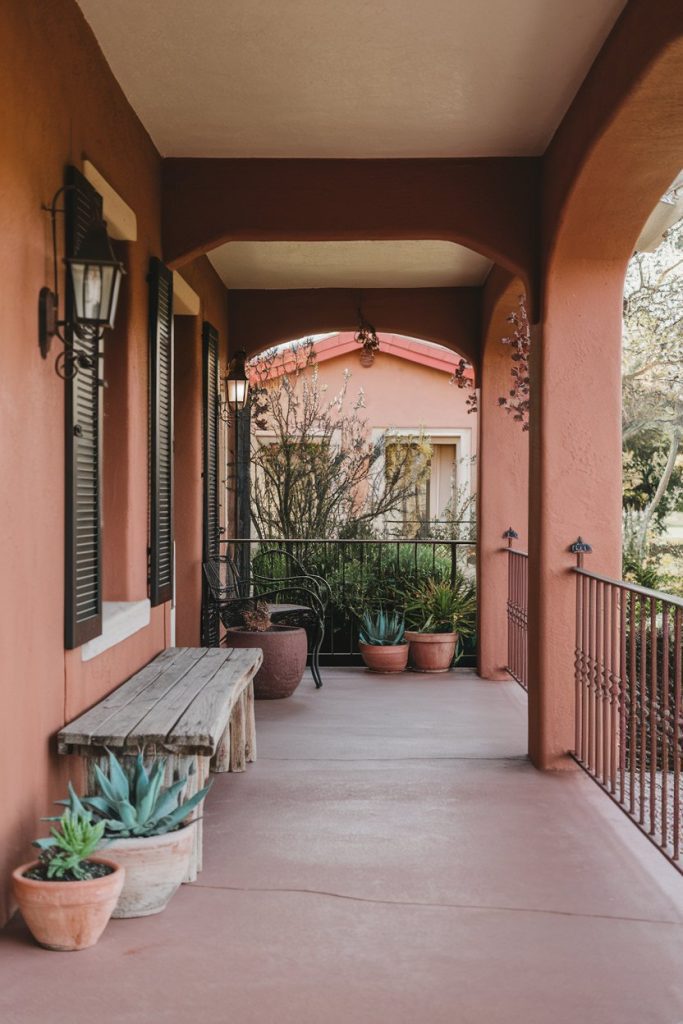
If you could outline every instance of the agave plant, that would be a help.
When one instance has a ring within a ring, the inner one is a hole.
[[[403,616],[397,611],[389,612],[381,609],[374,614],[367,612],[363,615],[359,635],[359,642],[370,646],[395,646],[405,643],[405,627]]]
[[[69,799],[58,802],[69,808],[72,814],[76,814],[102,825],[104,838],[146,837],[164,834],[180,827],[190,813],[206,796],[211,783],[186,800],[182,801],[182,794],[187,784],[187,776],[167,787],[163,786],[166,759],[157,759],[148,773],[142,754],[138,755],[131,769],[125,769],[111,751],[107,751],[109,764],[108,776],[96,765],[95,770],[99,793],[79,798],[69,782]]]
[[[48,819],[60,821],[59,827],[53,826],[49,837],[35,840],[33,844],[41,850],[40,860],[44,867],[48,880],[83,880],[91,877],[91,870],[86,860],[94,853],[105,832],[105,825],[103,821],[93,823],[88,812],[80,813],[66,810],[60,819]]]

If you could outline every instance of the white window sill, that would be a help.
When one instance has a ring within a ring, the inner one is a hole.
[[[147,626],[151,619],[151,606],[149,598],[140,601],[126,602],[102,602],[102,631],[101,635],[92,639],[81,646],[81,660],[85,662],[91,660]]]

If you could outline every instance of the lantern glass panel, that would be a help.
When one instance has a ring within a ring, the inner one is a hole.
[[[75,260],[70,262],[76,318],[79,323],[113,328],[122,274],[119,266],[82,262]]]
[[[227,394],[229,406],[234,409],[242,409],[246,403],[248,388],[248,380],[228,377],[227,382]]]

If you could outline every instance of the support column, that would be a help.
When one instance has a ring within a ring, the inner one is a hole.
[[[511,526],[520,534],[515,546],[526,547],[528,510],[528,434],[498,402],[499,397],[507,395],[511,384],[511,351],[500,342],[512,329],[506,318],[518,308],[519,298],[524,289],[521,281],[496,268],[487,282],[484,297],[484,330],[480,376],[478,466],[478,552],[477,556],[479,605],[478,641],[478,674],[485,679],[500,680],[507,678],[507,626],[506,619],[508,564],[503,533]]]
[[[541,769],[561,769],[574,766],[567,756],[573,745],[574,699],[575,596],[574,558],[567,549],[580,533],[594,548],[588,566],[613,578],[621,576],[621,308],[625,263],[590,260],[576,256],[555,263],[545,285],[542,325],[532,338],[532,391],[529,549],[529,753],[534,764]]]

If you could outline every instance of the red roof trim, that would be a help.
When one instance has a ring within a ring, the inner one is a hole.
[[[378,333],[380,344],[379,359],[383,354],[389,355],[452,375],[461,357],[456,353],[421,340],[393,334]],[[340,332],[315,343],[314,348],[317,364],[351,353],[360,353],[360,348],[352,332]],[[293,365],[280,363],[272,367],[269,378],[275,378],[294,369]],[[473,377],[473,371],[469,367],[465,375]]]

